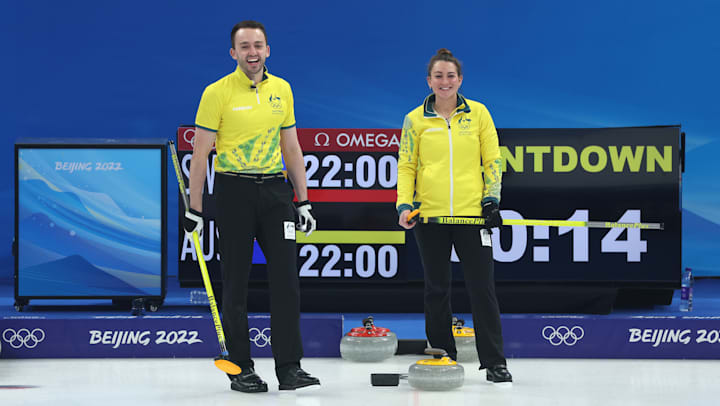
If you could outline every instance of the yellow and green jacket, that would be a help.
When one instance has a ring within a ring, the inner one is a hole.
[[[500,201],[502,169],[497,132],[489,112],[482,103],[466,99],[458,93],[457,106],[448,121],[434,111],[435,94],[432,94],[419,106],[405,116],[399,151],[396,207],[399,213],[419,206],[422,217],[449,216],[481,216],[483,202],[489,200]]]

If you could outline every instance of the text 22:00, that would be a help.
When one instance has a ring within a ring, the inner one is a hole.
[[[324,245],[321,250],[314,244],[305,244],[300,249],[299,254],[301,258],[308,257],[301,265],[299,277],[326,278],[339,278],[344,277],[349,278],[355,275],[361,278],[370,278],[376,274],[383,278],[392,278],[397,275],[398,263],[398,255],[396,247],[392,245],[384,245],[377,247],[369,245],[360,245],[352,252],[343,253],[339,245]],[[334,268],[342,258],[353,267],[339,269]],[[319,257],[328,258],[321,270],[314,267]]]
[[[307,174],[307,186],[311,188],[333,188],[348,187],[371,188],[377,185],[383,188],[395,188],[397,183],[397,158],[392,155],[384,155],[377,158],[370,155],[361,155],[353,162],[343,163],[339,155],[327,155],[322,158],[310,154],[304,156]],[[321,180],[314,178],[319,168],[328,168]],[[342,179],[341,173],[354,173],[354,177]]]

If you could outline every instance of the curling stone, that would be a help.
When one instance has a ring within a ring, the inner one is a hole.
[[[457,351],[457,362],[473,362],[478,360],[478,356],[476,348],[475,335],[474,329],[468,327],[464,327],[464,320],[453,317],[453,325],[452,329]]]
[[[397,340],[396,334],[387,328],[376,326],[374,324],[374,316],[369,316],[363,320],[363,327],[356,327],[351,329],[351,331],[363,331],[368,328],[368,324],[374,331],[381,332],[386,332],[389,336],[393,337]]]
[[[449,358],[444,350],[434,349],[427,349],[425,352],[432,355],[442,355],[440,359],[433,358],[420,360],[410,366],[408,374],[408,382],[414,388],[432,391],[442,391],[451,390],[462,386],[464,382],[464,368],[456,362]]]
[[[396,336],[391,336],[386,332],[380,332],[375,330],[369,324],[360,331],[351,331],[341,338],[340,349],[341,357],[348,360],[359,362],[375,362],[384,360],[394,355],[397,350],[397,340]]]

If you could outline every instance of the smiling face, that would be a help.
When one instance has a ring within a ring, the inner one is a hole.
[[[430,76],[427,77],[428,84],[435,94],[437,99],[446,100],[455,100],[458,90],[462,82],[462,75],[459,75],[457,71],[457,66],[452,62],[439,60],[439,61],[435,62],[430,72]]]
[[[232,58],[236,60],[241,70],[252,80],[257,84],[261,78],[266,58],[270,55],[270,49],[266,42],[265,34],[259,28],[239,28],[235,34],[233,47],[230,51]]]

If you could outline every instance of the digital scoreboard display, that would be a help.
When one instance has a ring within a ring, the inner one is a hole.
[[[501,213],[505,219],[526,219],[664,223],[664,230],[531,226],[506,226],[492,234],[496,282],[501,283],[576,283],[620,286],[673,287],[679,283],[681,260],[681,132],[678,126],[578,129],[498,129],[503,165]],[[412,231],[407,232],[398,226],[395,207],[397,176],[397,152],[401,135],[401,129],[297,129],[306,167],[309,198],[319,227],[308,239],[298,232],[298,271],[304,286],[329,282],[335,287],[387,284],[401,290],[404,283],[423,281],[423,273]],[[180,231],[179,280],[191,283],[200,281],[191,240]],[[184,177],[188,178],[194,127],[179,127],[177,136]],[[220,281],[217,246],[218,232],[204,235],[203,248],[214,280]],[[204,200],[206,230],[215,230],[213,186],[206,184]],[[263,270],[264,259],[257,244],[253,267]],[[208,167],[208,181],[213,179],[213,150]],[[454,280],[463,281],[462,272],[453,273]],[[261,272],[252,272],[251,279],[264,278]],[[453,250],[451,261],[459,262]]]

